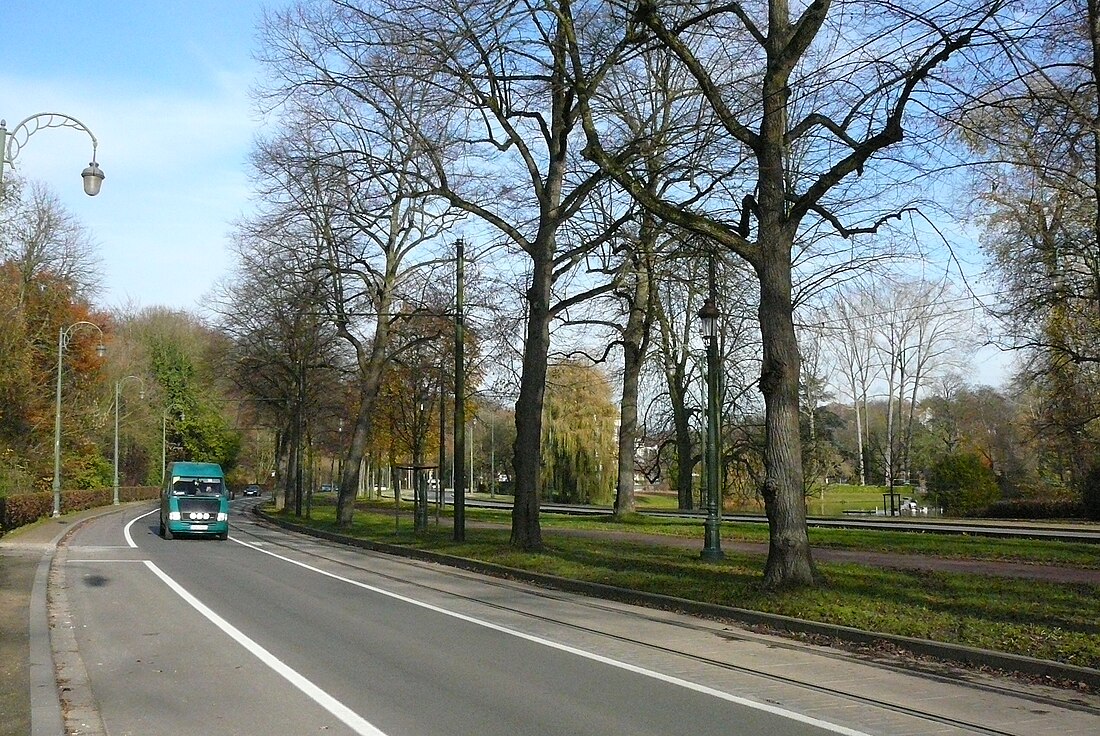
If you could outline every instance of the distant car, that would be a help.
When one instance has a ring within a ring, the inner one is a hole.
[[[263,489],[258,485],[255,484],[246,486],[243,490],[243,496],[258,496],[262,495]]]
[[[320,485],[320,492],[339,492],[339,486],[334,484],[329,484],[328,483]]]

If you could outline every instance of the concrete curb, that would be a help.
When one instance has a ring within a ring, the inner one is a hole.
[[[863,645],[886,643],[914,654],[940,660],[1052,680],[1061,683],[1081,683],[1100,690],[1100,670],[1064,664],[1058,662],[916,638],[868,631],[837,625],[804,620],[786,616],[699,602],[686,599],[552,576],[459,557],[354,538],[297,524],[276,518],[256,506],[252,510],[260,518],[290,531],[372,551],[442,564],[487,575],[517,580],[555,589],[655,608],[677,611],[700,617],[724,619],[754,626],[763,626],[779,632],[817,636]]]

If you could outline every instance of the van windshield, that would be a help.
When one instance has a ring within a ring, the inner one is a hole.
[[[172,495],[177,496],[220,496],[223,492],[223,484],[221,478],[201,479],[184,479],[175,479],[172,484]]]

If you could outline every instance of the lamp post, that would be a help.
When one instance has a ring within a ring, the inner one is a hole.
[[[454,350],[455,371],[454,376],[454,413],[453,417],[454,445],[453,475],[454,479],[453,524],[453,541],[458,542],[465,542],[465,500],[466,496],[465,479],[465,420],[466,380],[464,350],[465,335],[464,302],[464,242],[460,238],[456,243],[455,339]]]
[[[8,131],[5,120],[0,120],[0,191],[2,191],[5,165],[13,165],[22,147],[30,136],[41,129],[69,127],[87,133],[92,142],[92,160],[82,173],[85,194],[95,196],[99,193],[105,176],[102,170],[96,162],[97,140],[88,127],[73,117],[59,113],[40,113],[27,117]]]
[[[721,560],[725,556],[721,550],[718,509],[719,505],[718,440],[718,322],[721,315],[715,304],[714,296],[715,286],[714,266],[712,259],[710,274],[711,293],[706,299],[698,314],[706,347],[707,365],[707,443],[705,457],[707,481],[707,503],[704,547],[700,556],[705,560],[712,561]]]
[[[130,379],[135,379],[141,382],[142,388],[140,394],[140,398],[144,399],[144,381],[140,376],[128,375],[116,382],[115,391],[115,416],[114,439],[114,448],[113,505],[119,505],[119,425],[120,403],[121,385]]]
[[[490,469],[491,473],[490,482],[490,495],[491,499],[495,499],[495,486],[496,482],[495,461],[495,416],[490,414],[490,434],[491,438],[490,449]]]
[[[73,334],[80,328],[85,326],[94,328],[103,338],[103,331],[98,325],[87,321],[79,321],[71,325],[59,329],[58,355],[56,386],[54,449],[53,500],[53,517],[60,517],[60,479],[61,407],[63,358],[64,351]],[[102,357],[106,354],[106,347],[101,342],[96,348],[97,356]]]

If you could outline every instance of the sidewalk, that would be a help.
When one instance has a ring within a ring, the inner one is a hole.
[[[48,518],[0,537],[0,714],[0,736],[56,736],[64,732],[49,637],[49,623],[45,615],[47,582],[49,567],[58,544],[65,535],[85,520],[117,512],[131,504],[77,511],[57,518]]]

